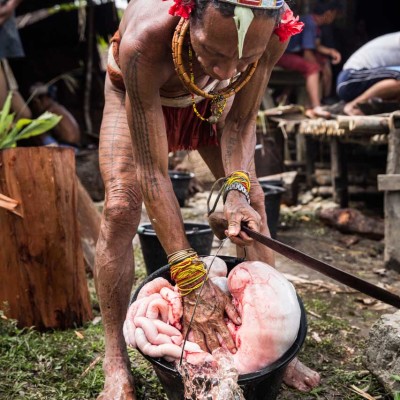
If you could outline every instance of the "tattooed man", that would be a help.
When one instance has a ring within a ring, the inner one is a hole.
[[[135,391],[122,330],[134,277],[132,241],[140,221],[142,200],[146,207],[148,215],[171,265],[171,273],[183,297],[184,309],[188,311],[199,286],[205,278],[204,271],[187,239],[179,206],[168,175],[168,152],[182,149],[197,149],[216,178],[227,177],[223,194],[225,217],[229,225],[226,233],[237,246],[248,246],[248,260],[260,260],[274,265],[274,257],[270,250],[255,243],[239,229],[242,222],[257,231],[268,234],[263,192],[256,178],[254,160],[256,115],[273,67],[284,51],[289,37],[300,30],[297,20],[282,0],[136,0],[129,3],[110,48],[105,90],[106,101],[101,130],[100,155],[101,169],[106,188],[106,196],[97,251],[95,278],[105,330],[106,350],[104,363],[105,387],[99,399],[135,399]],[[213,312],[199,307],[191,327],[197,342],[205,349],[212,351],[219,346],[216,332],[223,337],[232,353],[236,349],[223,320],[224,309],[240,324],[236,310],[229,310],[226,296],[217,290],[211,282],[206,281],[201,295],[204,300],[211,299],[215,305]],[[287,370],[284,382],[305,392],[319,383],[319,375],[295,359]]]

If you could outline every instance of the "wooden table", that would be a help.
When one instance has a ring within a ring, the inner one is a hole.
[[[383,140],[388,143],[388,149],[386,167],[386,174],[378,175],[378,190],[385,191],[385,203],[384,207],[385,223],[385,243],[384,262],[387,267],[400,271],[400,246],[399,242],[400,234],[400,110],[390,114],[385,114],[366,116],[338,116],[333,119],[309,119],[299,116],[277,115],[277,111],[270,113],[270,118],[284,129],[288,130],[288,125],[295,132],[298,149],[297,158],[304,161],[307,182],[311,182],[314,168],[312,158],[308,151],[309,143],[312,139],[323,138],[329,142],[331,159],[331,170],[333,193],[334,200],[343,208],[348,206],[349,197],[348,190],[347,164],[344,152],[346,141],[355,140],[369,144],[373,140]]]

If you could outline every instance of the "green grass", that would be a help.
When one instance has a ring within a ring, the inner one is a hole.
[[[5,400],[18,399],[93,399],[102,386],[103,376],[100,363],[84,375],[84,371],[97,357],[102,355],[104,348],[101,326],[89,324],[78,331],[83,335],[83,339],[79,338],[74,330],[40,333],[30,329],[17,329],[15,321],[1,319],[0,328],[0,398]]]

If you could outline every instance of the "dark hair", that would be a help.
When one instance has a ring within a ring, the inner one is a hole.
[[[323,15],[325,12],[333,10],[337,10],[338,11],[342,9],[342,5],[336,0],[330,0],[332,1],[324,2],[326,3],[320,2],[315,5],[314,6],[312,10],[313,13],[319,15]]]
[[[195,0],[195,5],[194,9],[191,14],[191,17],[195,22],[200,21],[203,19],[204,12],[209,5],[212,5],[215,9],[219,10],[222,15],[226,17],[233,17],[234,13],[235,5],[217,0]],[[253,9],[254,15],[257,16],[267,16],[271,18],[275,18],[277,24],[283,11],[283,7],[280,9]]]

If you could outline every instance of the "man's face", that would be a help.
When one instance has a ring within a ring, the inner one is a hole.
[[[248,65],[260,59],[264,52],[275,27],[275,21],[273,18],[261,17],[255,17],[252,22],[246,34],[244,42],[242,57],[239,60],[238,45],[238,34],[233,17],[224,17],[214,7],[210,6],[205,10],[203,21],[195,24],[191,24],[190,31],[191,43],[197,58],[205,72],[212,77],[216,79],[223,80],[231,78],[239,72],[243,72]]]
[[[324,24],[326,24],[328,25],[333,23],[336,18],[337,14],[337,10],[329,10],[325,12],[324,17]]]

